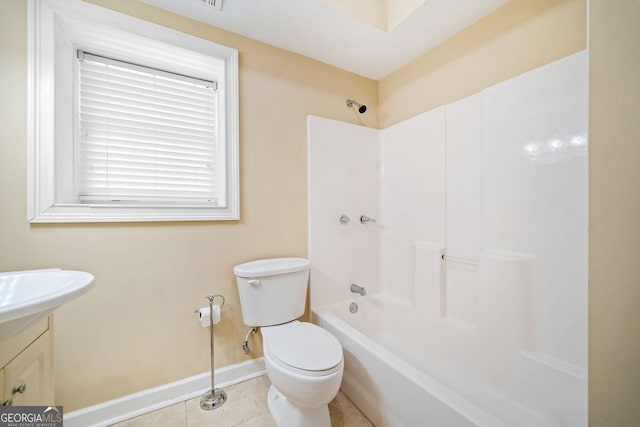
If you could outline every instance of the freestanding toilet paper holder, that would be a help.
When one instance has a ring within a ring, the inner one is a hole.
[[[213,308],[213,303],[215,298],[219,298],[223,301],[220,305],[220,310],[224,306],[225,300],[224,296],[220,295],[210,295],[206,297],[209,300],[210,308],[209,314],[210,318],[210,337],[211,359],[211,389],[201,396],[200,403],[200,408],[204,410],[212,410],[220,407],[227,401],[227,393],[221,388],[216,388],[214,378],[214,331]]]

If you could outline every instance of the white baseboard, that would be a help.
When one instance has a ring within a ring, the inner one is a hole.
[[[64,426],[69,427],[106,426],[119,422],[183,401],[202,395],[210,388],[210,372],[206,372],[188,378],[125,396],[65,414],[64,415]],[[216,387],[226,387],[262,375],[266,373],[264,359],[259,358],[221,368],[215,370]]]

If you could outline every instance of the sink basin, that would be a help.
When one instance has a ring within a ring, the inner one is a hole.
[[[93,286],[94,276],[90,273],[57,269],[46,269],[42,270],[36,270],[0,273],[0,341],[8,338],[23,330],[41,318],[46,316],[60,306],[84,294]]]

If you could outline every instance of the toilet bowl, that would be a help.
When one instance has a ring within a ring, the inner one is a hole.
[[[268,406],[271,414],[279,426],[298,426],[323,427],[330,426],[328,403],[336,396],[341,383],[344,367],[342,349],[337,339],[327,331],[311,323],[294,321],[283,325],[262,328],[263,340],[263,350],[267,373],[272,383],[268,395]]]
[[[252,327],[260,326],[263,337],[263,350],[267,374],[272,384],[269,389],[267,398],[269,411],[279,427],[331,427],[328,404],[337,394],[342,380],[344,365],[342,348],[338,340],[327,331],[314,324],[295,320],[304,313],[310,261],[300,258],[278,258],[255,261],[239,265],[234,268],[238,286],[244,323]]]

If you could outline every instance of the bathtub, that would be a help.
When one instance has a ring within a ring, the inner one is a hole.
[[[350,301],[327,307],[316,308],[312,312],[313,321],[333,334],[342,343],[345,360],[345,371],[341,389],[376,426],[484,426],[488,427],[586,425],[586,377],[570,370],[564,371],[551,363],[544,363],[522,350],[491,344],[441,321],[430,320],[412,308],[391,302],[383,296],[367,296],[355,299],[360,307],[354,315],[349,310]]]

